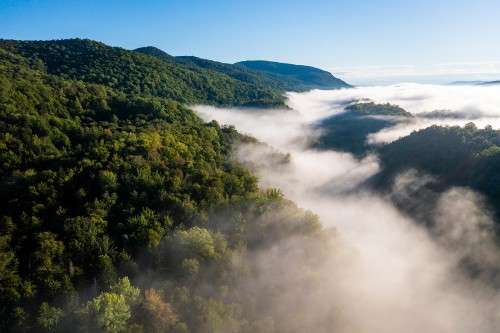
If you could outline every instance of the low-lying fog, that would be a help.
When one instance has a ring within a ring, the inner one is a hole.
[[[293,108],[309,115],[306,117],[315,117],[320,118],[326,114],[341,111],[345,104],[357,100],[368,100],[378,103],[389,103],[398,105],[418,117],[411,122],[386,129],[367,138],[370,143],[387,143],[409,134],[413,131],[433,125],[455,125],[462,126],[471,121],[481,128],[489,124],[495,128],[500,128],[500,86],[496,85],[475,86],[443,85],[429,85],[406,83],[392,86],[358,87],[359,88],[330,91],[321,91],[317,90],[306,93],[289,93],[289,105]],[[442,111],[449,112],[450,118],[431,118],[419,117],[433,111]],[[311,113],[311,109],[316,110]]]
[[[377,171],[379,167],[376,155],[359,160],[348,154],[331,151],[319,151],[308,148],[308,144],[316,135],[311,125],[328,116],[341,112],[346,103],[356,100],[369,99],[377,103],[392,102],[415,114],[437,110],[447,110],[459,114],[461,118],[434,119],[418,118],[412,123],[384,130],[366,139],[375,142],[387,142],[431,124],[464,124],[473,120],[479,127],[489,124],[500,128],[500,87],[469,87],[403,84],[386,87],[372,87],[288,94],[290,110],[241,110],[198,106],[194,109],[206,120],[216,120],[222,124],[233,125],[241,132],[249,134],[273,148],[257,145],[245,145],[237,148],[240,160],[255,168],[263,187],[276,187],[300,206],[319,214],[323,226],[335,228],[338,232],[340,248],[324,266],[317,279],[317,293],[302,304],[294,304],[289,310],[314,314],[314,320],[325,322],[329,313],[324,309],[335,307],[341,318],[332,324],[331,331],[350,332],[497,332],[500,328],[500,299],[497,291],[481,278],[472,279],[457,268],[459,262],[465,255],[474,256],[486,266],[498,263],[498,250],[489,234],[481,233],[478,226],[492,223],[488,213],[483,209],[480,196],[466,189],[458,188],[442,194],[435,216],[440,242],[430,238],[426,230],[396,209],[387,198],[366,190],[352,190]],[[402,195],[410,186],[417,186],[426,179],[409,172],[399,176],[392,190]],[[291,154],[287,165],[273,165],[269,156],[272,149]],[[344,250],[356,254],[347,260],[337,259]],[[300,274],[293,267],[289,261],[290,274]],[[290,290],[291,295],[299,295],[300,291]]]

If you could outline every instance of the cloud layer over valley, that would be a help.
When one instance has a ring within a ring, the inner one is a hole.
[[[318,120],[329,114],[340,113],[347,102],[371,100],[376,103],[389,103],[398,105],[417,117],[411,121],[403,123],[371,135],[367,139],[369,143],[387,143],[409,134],[413,131],[436,125],[462,126],[472,121],[480,128],[490,125],[496,129],[500,128],[500,88],[496,85],[486,86],[444,85],[428,85],[408,83],[388,86],[362,87],[330,91],[313,91],[306,93],[289,93],[289,103],[291,107],[302,112],[307,120]],[[440,111],[441,115],[437,117],[431,115],[433,111]]]
[[[496,87],[435,86],[405,84],[387,87],[375,87],[288,94],[290,110],[264,110],[222,109],[204,106],[194,108],[204,120],[216,120],[222,124],[233,125],[241,132],[252,135],[264,144],[245,144],[237,148],[237,159],[255,170],[263,187],[276,187],[300,206],[318,214],[323,225],[336,230],[337,248],[322,262],[313,287],[301,290],[293,282],[304,274],[294,260],[294,253],[277,246],[274,253],[259,254],[261,280],[249,281],[259,291],[259,284],[272,280],[282,284],[284,296],[280,301],[289,300],[287,305],[273,304],[273,308],[286,307],[291,316],[300,316],[319,332],[496,332],[500,327],[500,296],[493,286],[494,278],[478,274],[473,277],[461,268],[463,261],[473,257],[478,268],[487,270],[498,262],[498,252],[491,231],[493,223],[480,195],[465,188],[453,188],[442,194],[432,214],[435,223],[431,232],[397,209],[387,197],[364,188],[362,184],[380,169],[376,156],[371,155],[359,160],[348,153],[314,150],[309,145],[318,134],[313,125],[322,119],[342,111],[347,102],[366,99],[379,103],[394,103],[417,115],[436,110],[475,114],[480,127],[489,124],[499,128],[500,96]],[[391,141],[416,129],[435,124],[464,124],[471,119],[417,118],[412,123],[399,125],[366,138],[376,143]],[[392,191],[394,195],[402,195],[425,179],[411,172],[400,175]],[[290,154],[286,162],[275,162],[270,156],[276,153]],[[302,246],[298,243],[290,246],[296,250]]]

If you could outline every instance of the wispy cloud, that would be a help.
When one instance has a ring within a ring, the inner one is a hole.
[[[428,65],[388,65],[372,66],[350,67],[338,67],[331,70],[334,73],[351,82],[356,83],[367,84],[371,82],[376,83],[387,81],[392,83],[404,81],[431,82],[443,82],[457,80],[487,80],[500,79],[500,61],[492,61],[488,62],[465,62],[443,63]]]
[[[379,103],[388,103],[395,104],[416,115],[437,110],[446,110],[451,114],[447,117],[431,118],[419,117],[382,130],[367,137],[369,143],[385,143],[393,141],[414,131],[434,125],[462,126],[472,121],[480,128],[490,125],[496,129],[500,129],[500,85],[446,85],[407,83],[393,85],[359,87],[348,89],[327,91],[317,90],[305,93],[289,93],[289,106],[302,112],[308,120],[314,121],[342,111],[346,102],[366,99]]]

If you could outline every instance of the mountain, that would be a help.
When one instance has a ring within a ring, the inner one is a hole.
[[[472,120],[474,119],[478,119],[484,116],[484,114],[477,110],[472,109],[470,110],[453,111],[444,109],[446,110],[435,110],[428,112],[422,112],[418,113],[418,118],[439,119],[468,119]]]
[[[432,213],[432,208],[440,194],[452,187],[457,186],[468,187],[481,193],[486,200],[486,204],[491,207],[496,214],[500,217],[500,151],[500,130],[495,130],[488,126],[484,129],[478,129],[472,122],[462,128],[457,126],[451,127],[433,126],[412,133],[380,148],[378,152],[381,168],[379,173],[374,177],[373,181],[376,187],[390,191],[396,176],[411,170],[417,173],[417,178],[421,173],[432,177],[425,182],[425,177],[420,177],[420,186],[415,188],[405,196],[396,198],[401,207],[411,211],[412,216],[416,212],[427,212]],[[417,209],[416,205],[427,204],[426,209]]]
[[[370,102],[368,103],[357,103],[346,106],[342,113],[331,116],[321,121],[316,127],[321,133],[314,146],[320,149],[338,150],[352,153],[358,156],[366,154],[371,148],[367,143],[367,135],[375,133],[385,128],[390,127],[402,122],[409,121],[413,118],[413,115],[398,106],[389,104],[377,104]]]
[[[152,46],[147,46],[145,47],[141,47],[133,50],[136,52],[156,57],[168,62],[175,62],[175,57],[169,54],[162,50]]]
[[[268,85],[238,80],[219,72],[208,70],[198,66],[193,67],[175,61],[171,61],[171,57],[149,47],[141,53],[110,46],[95,41],[80,39],[69,39],[67,40],[41,41],[26,41],[0,40],[0,48],[29,59],[33,66],[44,67],[49,74],[59,75],[64,78],[98,84],[102,84],[125,93],[146,96],[166,97],[180,102],[192,104],[197,103],[220,105],[255,106],[284,106],[284,99],[283,92]],[[145,55],[145,51],[155,55]]]
[[[485,83],[487,81],[475,80],[473,81],[455,81],[448,84],[450,85],[480,85]]]
[[[413,117],[413,115],[402,108],[398,106],[389,103],[383,104],[378,104],[371,102],[363,102],[361,103],[356,103],[349,105],[345,107],[345,111],[354,115],[361,116],[386,116],[409,117]]]
[[[299,65],[259,60],[253,61],[244,61],[236,63],[236,64],[265,74],[282,81],[286,90],[291,90],[300,91],[314,89],[330,89],[347,88],[351,86],[343,81],[335,77],[329,72],[310,66]]]
[[[477,80],[475,81],[456,81],[449,84],[452,85],[495,85],[500,84],[500,80],[492,81],[483,81]]]
[[[500,80],[496,80],[498,81],[489,81],[481,83],[481,85],[500,85]]]
[[[229,64],[205,59],[192,56],[182,56],[172,57],[163,51],[153,47],[138,48],[135,51],[153,56],[170,62],[174,61],[180,64],[186,65],[192,68],[201,68],[227,75],[236,80],[260,86],[264,86],[271,87],[282,92],[291,91],[303,91],[313,89],[333,89],[351,86],[333,76],[327,72],[313,67],[269,62],[259,62],[247,61],[234,64]],[[258,66],[257,63],[263,63]]]
[[[290,252],[290,245],[300,241],[300,250],[293,254],[294,263],[312,273],[320,269],[324,260],[319,253],[330,253],[331,234],[324,231],[315,215],[299,208],[275,189],[260,190],[256,177],[233,158],[234,144],[257,141],[238,133],[233,127],[222,127],[215,122],[205,123],[180,101],[218,102],[255,101],[251,95],[232,94],[240,84],[227,76],[165,62],[152,57],[90,41],[72,40],[51,42],[0,41],[0,242],[0,332],[225,332],[291,332],[290,327],[301,327],[302,318],[290,319],[289,312],[270,312],[267,306],[270,293],[282,287],[279,279],[254,284],[256,272],[263,269],[256,258],[267,249],[283,248],[278,252]],[[211,80],[221,83],[206,95],[202,91]],[[300,282],[310,286],[316,278],[311,274]],[[168,90],[177,86],[176,95]]]
[[[161,50],[154,47],[145,47],[136,49],[133,51],[145,54],[150,55],[168,62],[174,62],[180,65],[185,66],[194,70],[206,70],[229,76],[230,77],[238,81],[259,86],[264,86],[284,92],[282,81],[279,80],[256,71],[250,70],[242,66],[224,63],[191,56],[178,56],[174,57]]]
[[[193,104],[200,103],[217,105],[255,107],[285,107],[284,91],[301,91],[314,88],[336,88],[349,86],[328,73],[311,67],[281,64],[290,70],[288,74],[276,74],[271,72],[251,69],[245,63],[232,65],[194,57],[174,57],[154,47],[145,47],[132,51],[106,45],[95,41],[83,39],[69,39],[49,41],[28,41],[0,40],[0,48],[29,59],[32,66],[44,67],[49,74],[59,75],[64,78],[105,85],[125,93],[146,96],[164,97],[184,103]]]
[[[268,86],[281,91],[286,92],[286,83],[280,79],[260,72],[249,69],[243,66],[232,64],[223,63],[191,56],[178,56],[174,58],[177,62],[192,66],[200,67],[227,75],[237,80],[254,84]]]

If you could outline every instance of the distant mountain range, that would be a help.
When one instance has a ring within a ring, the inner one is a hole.
[[[352,87],[350,85],[326,71],[310,66],[298,65],[261,60],[251,61],[244,61],[233,64],[224,63],[191,56],[173,56],[155,47],[149,46],[136,49],[134,51],[157,57],[163,60],[183,64],[194,68],[200,67],[227,75],[237,80],[270,86],[276,89],[287,91],[304,91],[314,89],[335,89]]]
[[[333,89],[350,87],[350,85],[343,81],[335,77],[331,73],[314,67],[301,65],[297,65],[268,61],[258,60],[256,61],[245,61],[237,63],[236,64],[268,75],[276,79],[285,83],[287,89],[292,90],[326,89]]]
[[[315,214],[299,208],[278,190],[259,187],[258,178],[235,158],[235,147],[242,143],[263,144],[229,126],[221,126],[215,121],[205,122],[186,106],[198,103],[229,106],[285,106],[284,91],[292,86],[289,80],[246,68],[192,57],[173,57],[151,46],[135,52],[89,40],[73,39],[50,41],[28,41],[0,40],[0,222],[0,332],[70,332],[76,328],[78,332],[290,332],[289,327],[299,327],[300,317],[291,325],[289,315],[255,309],[269,300],[267,293],[257,296],[260,284],[249,289],[241,287],[261,269],[257,256],[277,245],[288,251],[290,245],[301,239],[299,267],[309,273],[323,270],[311,254],[320,249],[333,249],[334,235],[323,228]],[[308,274],[307,282],[301,278],[302,285],[311,285],[316,274]],[[168,291],[173,297],[167,301],[163,294]],[[284,164],[289,158],[283,154]]]
[[[199,103],[212,105],[284,107],[284,91],[349,87],[346,83],[317,68],[263,61],[229,64],[193,57],[174,57],[152,46],[130,51],[90,40],[75,39],[49,41],[0,40],[0,249],[0,332],[89,332],[266,332],[325,331],[321,325],[309,328],[309,316],[294,316],[287,311],[269,311],[272,306],[291,299],[279,279],[265,279],[283,273],[280,264],[271,274],[258,258],[272,250],[272,263],[292,263],[307,274],[287,281],[300,290],[316,283],[324,271],[325,255],[341,246],[343,241],[330,229],[323,229],[317,215],[299,208],[277,189],[260,187],[258,177],[235,158],[234,145],[261,143],[229,126],[221,126],[215,121],[206,123],[186,106]],[[366,183],[394,202],[411,218],[428,224],[424,214],[435,215],[442,193],[453,187],[469,187],[485,196],[476,210],[493,211],[495,224],[490,228],[489,215],[470,213],[473,229],[465,228],[465,239],[478,224],[482,235],[489,232],[500,240],[500,131],[488,126],[479,130],[472,122],[462,128],[433,126],[384,145],[371,146],[366,143],[367,136],[394,125],[412,121],[416,117],[395,104],[376,104],[364,99],[345,104],[344,111],[317,123],[319,137],[313,148],[350,152],[359,158],[375,152],[381,169]],[[424,177],[400,190],[393,191],[399,176],[411,169],[433,177],[427,184]],[[496,283],[499,271],[479,271],[474,258],[465,257],[457,265]],[[274,159],[287,164],[291,156],[277,152],[258,163],[275,166]],[[448,110],[429,111],[426,117],[451,117]],[[356,258],[356,253],[350,250],[334,258]],[[455,205],[454,217],[469,210]],[[327,316],[343,318],[334,308]],[[456,245],[463,240],[461,230]]]
[[[496,85],[500,84],[500,80],[490,81],[484,81],[476,80],[474,81],[456,81],[449,84],[452,85]]]
[[[483,82],[482,85],[496,85],[500,84],[500,80],[495,80],[497,81],[493,81]]]
[[[325,71],[312,67],[266,62],[259,62],[261,69],[253,61],[236,64],[228,64],[195,57],[175,57],[157,48],[150,46],[132,50],[109,46],[103,43],[86,39],[66,39],[68,40],[32,41],[0,40],[0,48],[30,60],[31,66],[42,68],[52,75],[59,75],[66,79],[77,80],[89,83],[106,85],[123,93],[168,98],[183,103],[254,107],[285,107],[285,91],[303,91],[316,88],[327,89],[349,87],[348,84]]]

